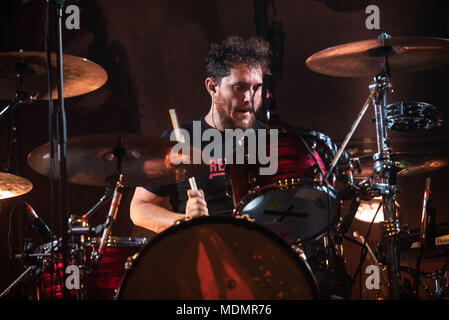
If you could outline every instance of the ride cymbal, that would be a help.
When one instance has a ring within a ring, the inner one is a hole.
[[[22,90],[33,96],[38,93],[37,100],[48,100],[49,98],[47,81],[46,52],[6,52],[0,54],[0,99],[12,100],[18,90]],[[87,59],[70,55],[63,55],[64,91],[64,98],[78,96],[95,90],[104,85],[108,78],[106,71],[100,66],[93,62]],[[51,53],[51,67],[53,79],[52,96],[53,99],[58,98],[57,77],[57,64],[56,53]]]
[[[308,68],[318,73],[334,76],[345,77],[363,77],[374,76],[385,71],[385,57],[388,57],[388,65],[391,73],[398,74],[411,73],[437,67],[449,63],[449,39],[422,37],[393,37],[385,39],[377,39],[360,41],[339,45],[322,50],[312,55],[305,61]]]
[[[195,153],[202,159],[201,151],[188,145],[183,144],[189,149],[189,154],[184,154],[173,151],[172,147],[177,143],[163,138],[127,133],[111,133],[103,134],[82,136],[69,139],[67,143],[67,181],[76,184],[95,186],[105,186],[105,180],[116,171],[118,157],[121,153],[121,169],[125,186],[166,185],[186,180],[198,173],[205,168],[204,164],[192,164]],[[28,156],[28,162],[31,168],[40,174],[50,177],[50,144],[48,143],[35,148]],[[56,178],[58,177],[59,165],[55,165]],[[184,163],[174,164],[173,160],[179,162],[184,161]]]

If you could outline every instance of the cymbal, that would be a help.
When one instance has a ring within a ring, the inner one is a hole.
[[[396,176],[409,176],[434,171],[442,168],[448,165],[449,161],[447,157],[439,155],[420,153],[403,153],[400,152],[396,153],[391,153],[390,156],[398,171]],[[361,173],[355,172],[354,175],[354,179],[359,180],[374,176],[374,164],[372,156],[363,156],[359,158],[361,165]]]
[[[412,73],[440,66],[449,62],[449,39],[423,37],[393,37],[386,39],[377,39],[360,41],[339,45],[322,50],[312,55],[305,61],[308,68],[318,73],[334,76],[345,77],[363,77],[374,76],[384,71],[385,63],[385,55],[387,55],[391,73],[398,74]]]
[[[0,172],[0,200],[14,197],[22,195],[27,193],[32,190],[33,186],[31,182],[24,178],[8,173]]]
[[[164,138],[127,133],[110,133],[75,137],[67,140],[67,181],[71,183],[94,186],[104,186],[106,178],[114,173],[117,163],[117,156],[114,152],[114,148],[121,146],[123,155],[121,161],[124,186],[131,186],[165,185],[180,182],[188,179],[207,167],[203,164],[173,164],[174,160],[180,162],[184,160],[192,163],[196,154],[201,159],[201,151],[186,144],[182,144],[188,148],[190,154],[183,154],[175,152],[172,148],[178,142],[172,142]],[[41,174],[50,177],[50,144],[48,143],[35,148],[28,156],[28,163],[32,169]],[[59,165],[55,164],[55,176],[59,178]]]
[[[38,93],[37,100],[49,100],[47,80],[46,52],[6,52],[0,54],[0,99],[4,99],[11,100],[20,88],[20,75],[23,80],[23,90],[32,96]],[[70,55],[63,55],[64,91],[64,98],[78,96],[95,90],[104,85],[108,78],[106,71],[100,66],[93,62],[87,59]],[[56,53],[51,53],[51,67],[53,78],[52,99],[58,98],[57,75],[57,64]]]

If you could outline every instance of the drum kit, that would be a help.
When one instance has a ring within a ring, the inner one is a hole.
[[[425,173],[447,166],[449,160],[442,155],[393,152],[388,130],[406,131],[431,129],[441,124],[437,108],[424,102],[399,102],[387,105],[387,95],[392,88],[391,75],[415,72],[440,66],[449,62],[449,40],[435,38],[391,37],[383,33],[378,39],[354,42],[332,47],[313,54],[306,61],[307,67],[318,73],[340,77],[374,77],[369,86],[369,95],[346,137],[339,147],[324,133],[299,129],[282,122],[271,121],[269,129],[279,129],[278,144],[268,144],[267,149],[278,148],[278,171],[272,176],[259,175],[259,164],[226,165],[226,177],[234,205],[234,211],[227,216],[215,215],[180,221],[153,239],[117,237],[111,235],[111,228],[116,218],[124,187],[171,184],[184,181],[205,169],[204,165],[175,165],[170,161],[172,142],[161,138],[128,133],[100,134],[70,138],[67,142],[67,165],[65,174],[68,182],[83,185],[105,187],[105,193],[93,207],[81,216],[71,215],[67,222],[71,265],[79,269],[79,286],[66,287],[61,239],[52,234],[48,242],[21,255],[29,268],[0,295],[5,298],[19,284],[30,283],[33,289],[29,296],[33,299],[227,299],[350,299],[354,279],[348,274],[343,249],[343,239],[351,226],[360,202],[380,197],[384,216],[379,250],[375,255],[361,235],[354,233],[355,241],[365,250],[370,262],[381,267],[382,299],[400,299],[405,297],[400,252],[414,252],[423,259],[435,252],[441,256],[447,255],[448,247],[443,245],[436,248],[428,238],[439,239],[442,244],[447,244],[448,227],[441,224],[433,234],[419,230],[403,230],[397,212],[398,176]],[[44,54],[38,52],[0,53],[0,98],[23,95],[24,89],[41,94],[24,100],[47,99],[45,83],[46,66]],[[90,92],[102,86],[107,81],[107,74],[101,67],[86,59],[65,55],[63,60],[65,73],[64,97],[71,97]],[[347,152],[348,143],[370,105],[374,106],[377,144],[377,153],[368,156],[354,157]],[[25,195],[34,187],[27,179],[8,173],[0,173],[0,200]],[[49,143],[35,148],[28,156],[28,165],[43,176],[52,177],[51,147]],[[438,270],[430,274],[420,271],[418,266],[415,278],[429,277],[438,282],[434,290],[427,288],[433,298],[443,298],[448,285],[447,270]],[[103,224],[90,226],[89,217],[110,200],[110,207]],[[424,204],[423,223],[431,222],[432,210]],[[353,200],[350,209],[343,215],[342,200]],[[345,193],[336,189],[337,181],[345,186]],[[9,108],[25,99],[15,99]],[[60,174],[58,168],[53,168],[55,178]],[[20,88],[16,89],[18,77]]]

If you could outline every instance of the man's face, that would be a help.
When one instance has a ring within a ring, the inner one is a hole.
[[[254,95],[254,108],[256,112],[261,106],[261,94],[262,88],[261,86],[263,77],[261,67],[251,67],[245,64],[238,64],[230,69],[230,74],[222,79],[217,88],[217,96],[215,100],[215,104],[220,120],[220,122],[224,129],[234,129],[239,128],[243,130],[250,128],[255,120],[255,115],[252,111],[252,100]]]

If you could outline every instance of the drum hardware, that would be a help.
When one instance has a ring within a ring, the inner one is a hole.
[[[428,272],[418,271],[409,267],[401,266],[401,271],[405,272],[409,274],[414,278],[418,277],[421,278],[432,279],[434,282],[434,289],[429,288],[424,282],[420,281],[419,285],[423,287],[427,295],[434,299],[444,299],[444,294],[449,287],[448,276],[448,272],[440,269],[436,270],[432,272]],[[412,299],[416,299],[418,298],[416,294],[413,289],[412,285],[408,281],[408,286],[404,286],[408,296]]]
[[[404,131],[427,130],[441,125],[442,121],[439,117],[439,113],[435,106],[422,102],[415,102],[401,101],[385,106],[385,123],[387,128],[398,131]]]
[[[41,261],[54,256],[53,252],[54,248],[60,244],[61,239],[52,241],[50,246],[46,247],[44,252],[30,253],[30,250],[25,250],[24,253],[15,255],[15,258],[24,261],[29,265],[22,274],[7,287],[4,291],[0,293],[0,299],[1,299],[8,295],[13,289],[17,287],[22,283],[30,282],[37,279],[40,275],[42,271],[42,265]],[[29,246],[25,245],[25,247],[33,247]]]
[[[438,299],[442,298],[444,293],[448,288],[449,287],[448,272],[446,271],[438,270],[433,272],[427,277],[433,279],[435,284],[435,288],[433,292],[431,292],[425,285],[425,290],[428,294],[436,299]]]
[[[30,104],[37,100],[39,93],[29,94],[30,91],[35,92],[34,90],[24,86],[24,78],[30,74],[30,69],[27,64],[21,58],[13,62],[6,59],[5,61],[6,53],[0,53],[0,84],[6,79],[9,83],[9,93],[1,92],[1,91],[5,89],[1,84],[0,95],[3,94],[3,98],[11,101],[0,113],[0,118],[9,112],[10,113],[9,122],[8,138],[9,138],[7,165],[5,171],[12,173],[19,171],[22,171],[22,163],[19,164],[18,161],[22,162],[21,141],[21,131],[20,114],[21,106],[25,104]],[[21,50],[18,54],[21,56],[24,52]],[[26,87],[28,91],[24,91]]]
[[[307,257],[304,251],[305,250],[302,250],[300,246],[296,245],[293,245],[291,246],[293,250],[297,253],[298,257],[304,261],[307,261]],[[254,221],[255,220],[251,221],[254,222]]]
[[[384,216],[382,241],[386,251],[386,263],[388,272],[390,299],[400,299],[401,285],[401,277],[399,269],[399,260],[398,235],[400,231],[395,202],[399,190],[396,186],[396,170],[390,156],[390,141],[388,137],[388,129],[385,121],[386,117],[385,110],[387,106],[387,92],[392,92],[392,84],[390,80],[390,72],[404,73],[427,69],[441,65],[449,62],[449,41],[443,39],[421,38],[392,38],[384,33],[375,40],[362,41],[338,46],[323,50],[309,57],[306,62],[308,67],[317,72],[331,75],[355,77],[364,76],[371,71],[376,76],[369,86],[370,94],[357,118],[335,156],[325,178],[331,174],[342,153],[371,102],[374,106],[378,152],[373,156],[374,170],[381,182],[373,182],[373,188],[382,198]],[[427,52],[426,59],[419,59],[423,52]],[[356,67],[347,69],[349,65]],[[405,58],[410,59],[404,64]]]
[[[409,176],[431,172],[446,167],[449,163],[449,159],[444,155],[425,153],[392,152],[390,155],[390,159],[396,170],[396,177]],[[354,179],[361,179],[366,177],[375,176],[374,164],[375,162],[372,157],[368,156],[359,157],[362,167],[361,173],[354,173]]]
[[[256,220],[252,218],[247,214],[243,214],[239,215],[236,215],[235,218],[237,219],[241,219],[249,222],[254,223]]]
[[[326,299],[342,299],[351,297],[351,288],[353,281],[346,268],[347,263],[343,251],[343,238],[339,229],[339,222],[332,225],[331,230],[318,238],[304,242],[299,245],[304,252],[308,262],[316,278],[321,290],[322,297]]]
[[[21,125],[21,118],[20,113],[24,104],[30,104],[37,99],[38,94],[31,95],[24,90],[23,77],[28,71],[27,66],[19,61],[11,66],[9,75],[7,70],[0,67],[0,79],[6,76],[10,76],[11,86],[11,91],[3,97],[11,101],[0,113],[0,118],[9,113],[8,134],[8,140],[6,156],[6,165],[0,169],[1,171],[5,171],[9,173],[0,172],[0,199],[10,198],[26,194],[34,187],[27,179],[19,177],[23,174],[22,140]],[[23,226],[22,215],[17,218],[17,232],[16,234],[19,239],[23,238],[22,230]]]

